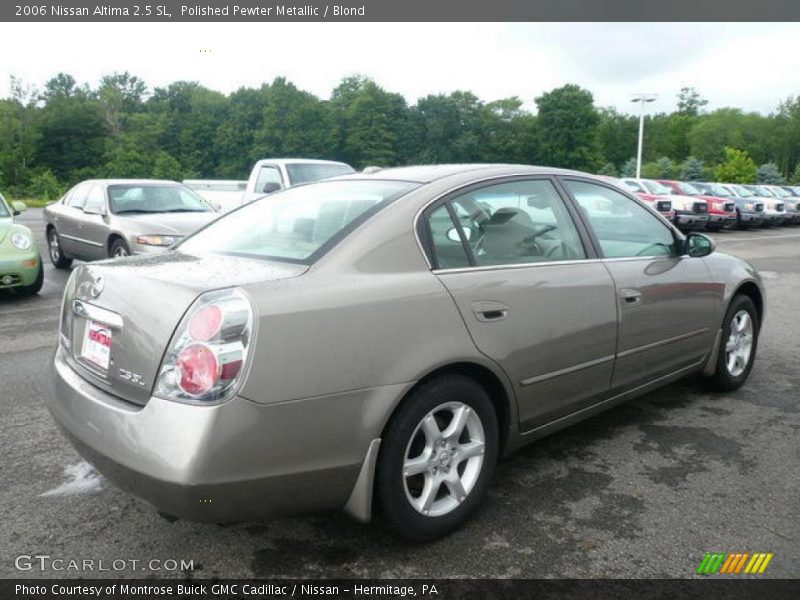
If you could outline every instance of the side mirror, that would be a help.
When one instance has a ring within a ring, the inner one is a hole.
[[[278,191],[282,189],[281,184],[276,182],[266,182],[261,191],[265,194],[270,194]]]
[[[457,228],[453,227],[446,232],[446,236],[450,241],[454,242],[461,243],[461,238],[459,235]],[[466,240],[469,241],[471,237],[472,231],[469,227],[461,227],[462,231]]]
[[[715,249],[715,242],[706,235],[698,233],[689,233],[686,238],[684,247],[685,249],[685,254],[691,257],[702,257],[710,255]]]
[[[18,201],[12,201],[12,207],[14,216],[16,216],[27,210],[27,206],[24,202]]]

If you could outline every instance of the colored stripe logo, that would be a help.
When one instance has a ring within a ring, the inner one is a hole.
[[[763,574],[774,555],[773,553],[749,553],[745,552],[735,553],[717,553],[707,552],[697,568],[696,573],[701,575],[722,574]]]

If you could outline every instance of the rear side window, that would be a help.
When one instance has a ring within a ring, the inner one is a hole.
[[[464,246],[446,205],[442,205],[430,213],[428,221],[436,267],[443,269],[470,267],[470,262]]]
[[[453,198],[447,202],[459,226],[449,231],[443,231],[446,213],[439,208],[430,213],[429,220],[433,250],[440,268],[448,268],[448,262],[464,262],[454,246],[460,236],[475,266],[495,266],[580,259],[587,257],[575,225],[562,199],[551,181],[543,179],[507,182],[479,188]]]
[[[605,257],[609,258],[670,255],[675,253],[675,240],[670,229],[662,220],[635,201],[612,189],[593,183],[565,179],[564,183],[575,198],[584,217],[592,227]]]

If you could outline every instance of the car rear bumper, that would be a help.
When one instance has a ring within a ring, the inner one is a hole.
[[[194,406],[153,397],[144,407],[136,406],[103,392],[79,376],[66,362],[61,348],[55,352],[46,403],[53,417],[81,455],[113,483],[168,514],[197,521],[228,522],[251,520],[273,515],[344,507],[349,499],[376,428],[383,415],[346,420],[341,407],[348,404],[362,410],[363,404],[379,399],[362,390],[341,398],[329,396],[271,404],[260,404],[238,397],[216,406]],[[378,389],[380,398],[394,397],[397,390]],[[371,408],[379,410],[382,403],[374,401]],[[367,427],[373,420],[377,426]]]

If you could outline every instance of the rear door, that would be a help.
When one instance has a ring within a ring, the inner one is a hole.
[[[601,261],[595,259],[571,211],[549,178],[508,180],[474,187],[429,207],[423,220],[430,243],[435,273],[451,293],[478,349],[503,367],[513,383],[518,401],[520,425],[524,431],[592,403],[609,390],[616,342],[616,308],[614,283]]]
[[[587,223],[604,258],[603,263],[613,278],[616,289],[616,303],[619,314],[619,328],[614,373],[612,385],[615,390],[622,391],[669,374],[700,365],[712,346],[714,335],[714,312],[723,292],[721,285],[713,283],[703,258],[685,257],[671,228],[660,218],[631,198],[610,187],[594,181],[565,178],[562,183],[569,190]]]

